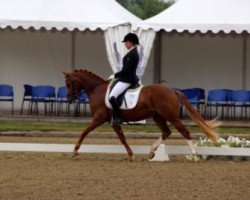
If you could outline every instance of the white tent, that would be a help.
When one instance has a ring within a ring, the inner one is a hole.
[[[250,0],[178,0],[176,3],[161,13],[145,21],[156,31],[159,31],[158,38],[161,57],[158,62],[159,66],[159,74],[158,81],[164,80],[168,82],[171,86],[180,88],[197,87],[202,87],[206,89],[217,88],[225,88],[238,89],[243,88],[250,89],[250,51],[247,51],[250,47],[249,35],[250,31]]]
[[[205,33],[209,31],[216,33],[220,31],[227,33],[234,31],[239,34],[246,30],[250,34],[250,0],[180,0],[166,10],[155,16],[147,20],[146,19],[147,23],[153,25],[154,30],[158,30],[162,29],[168,32],[175,30],[178,32],[188,31],[192,33],[196,31],[200,31],[201,33]]]
[[[4,0],[0,0],[0,83],[10,84],[14,86],[15,100],[15,108],[19,109],[23,93],[23,84],[39,85],[43,84],[50,85],[57,87],[64,85],[64,78],[62,74],[63,70],[69,71],[76,68],[85,68],[105,78],[112,74],[112,70],[109,63],[111,54],[110,50],[106,51],[106,44],[109,43],[107,30],[111,31],[114,28],[120,27],[119,30],[128,31],[135,30],[142,21],[125,9],[114,0],[14,0],[8,1]],[[152,77],[144,76],[145,82],[151,82]],[[122,32],[122,37],[128,32]],[[113,48],[112,44],[109,48]],[[115,42],[122,42],[120,40]]]
[[[32,27],[37,30],[43,27],[47,30],[54,28],[61,30],[65,28],[71,31],[75,29],[82,31],[86,29],[95,30],[99,28],[106,31],[109,27],[113,27],[115,26],[133,22],[133,23],[140,22],[140,19],[130,13],[113,0],[65,0],[14,0],[8,1],[4,0],[0,0],[0,27],[5,28],[9,26],[14,29],[21,27],[25,29],[28,29]]]

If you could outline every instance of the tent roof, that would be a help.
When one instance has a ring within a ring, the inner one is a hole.
[[[237,33],[241,33],[244,31],[250,32],[250,0],[178,0],[175,4],[159,14],[147,20],[145,20],[154,30],[158,31],[162,29],[168,32],[175,30],[178,32],[188,31],[191,33],[198,31],[205,33],[208,31],[212,31],[213,33],[217,33],[222,30],[225,33],[229,33],[234,30]]]
[[[4,29],[9,26],[14,29],[20,27],[27,29],[32,27],[37,30],[43,27],[48,30],[55,28],[59,30],[66,28],[71,31],[77,28],[82,31],[86,29],[95,30],[98,28],[105,30],[110,27],[125,24],[135,24],[142,21],[124,8],[114,0],[10,0],[12,1],[4,0],[0,0],[0,28]]]

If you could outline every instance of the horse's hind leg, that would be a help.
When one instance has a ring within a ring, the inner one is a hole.
[[[162,136],[154,143],[150,149],[150,151],[149,158],[152,159],[154,157],[155,153],[154,153],[162,142],[168,137],[169,137],[170,134],[171,136],[171,131],[167,125],[167,124],[166,120],[162,117],[158,116],[154,116],[153,118],[155,122],[160,129],[162,133]]]
[[[175,120],[172,120],[171,122],[174,127],[182,134],[187,141],[188,144],[191,150],[192,154],[196,154],[196,151],[193,144],[192,140],[190,136],[190,134],[188,130],[179,119]]]
[[[127,151],[128,155],[130,161],[133,161],[134,159],[134,157],[133,152],[128,144],[125,136],[120,126],[118,125],[114,125],[112,126],[117,135],[121,142],[123,144]]]

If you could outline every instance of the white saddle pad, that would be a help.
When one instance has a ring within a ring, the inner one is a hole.
[[[135,89],[131,89],[127,90],[125,94],[125,98],[124,98],[121,106],[119,107],[122,109],[133,109],[137,104],[140,92],[143,87],[143,85],[141,85]],[[105,97],[105,103],[108,108],[112,109],[112,106],[109,101],[108,98],[110,91],[110,87],[113,82],[112,80],[108,86]]]

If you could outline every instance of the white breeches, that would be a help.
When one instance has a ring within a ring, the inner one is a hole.
[[[111,97],[115,97],[116,98],[122,93],[129,87],[130,87],[131,84],[130,83],[120,82],[120,81],[116,83],[109,95],[109,99],[111,99]]]

